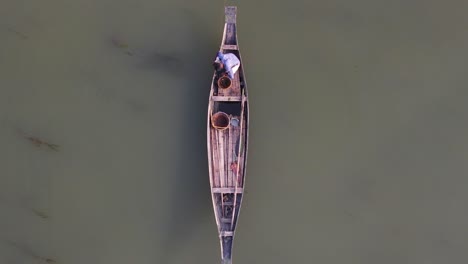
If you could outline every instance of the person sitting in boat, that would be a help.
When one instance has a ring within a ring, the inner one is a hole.
[[[224,54],[218,51],[216,59],[213,65],[218,74],[222,74],[225,71],[232,80],[234,78],[234,74],[236,73],[240,66],[240,61],[235,54],[229,53]]]

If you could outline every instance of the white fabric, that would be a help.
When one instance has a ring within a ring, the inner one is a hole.
[[[234,78],[234,75],[238,70],[240,66],[240,61],[237,57],[237,56],[231,53],[226,53],[228,54],[223,54],[223,57],[222,62],[230,78]],[[215,60],[219,62],[219,57]]]

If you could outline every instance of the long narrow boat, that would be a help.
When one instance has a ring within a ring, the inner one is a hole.
[[[207,142],[211,193],[216,221],[218,229],[221,248],[222,264],[232,264],[232,249],[236,226],[243,196],[247,159],[249,118],[247,88],[237,38],[236,14],[238,9],[234,6],[225,6],[225,20],[223,37],[220,48],[221,53],[231,53],[237,56],[241,62],[240,66],[233,79],[228,80],[229,85],[221,84],[215,71],[213,77],[209,99],[207,130]]]

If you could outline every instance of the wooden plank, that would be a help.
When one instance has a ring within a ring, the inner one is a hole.
[[[214,128],[210,128],[211,138],[212,161],[213,186],[215,187],[219,187],[221,183],[220,184],[219,169],[219,156],[217,144],[216,131]]]
[[[222,49],[231,50],[238,50],[238,46],[236,45],[222,45]]]
[[[212,185],[211,187],[220,187],[219,171],[218,164],[218,157],[216,139],[216,131],[212,128],[210,128],[210,133],[211,137],[210,148],[212,159],[211,167],[212,173],[211,175]]]
[[[237,9],[237,7],[235,6],[225,6],[225,23],[236,23]]]
[[[242,99],[242,97],[240,96],[212,96],[211,100],[214,101],[241,101]]]
[[[240,71],[240,67],[239,70],[234,74],[234,78],[233,78],[231,87],[227,90],[230,90],[228,95],[231,96],[241,96],[240,87],[240,76],[239,78]]]
[[[244,141],[242,136],[243,132],[243,125],[245,121],[244,114],[245,102],[245,98],[244,96],[241,105],[240,126],[239,146],[237,158],[237,164],[235,176],[235,188],[237,193],[239,175],[241,163],[241,157],[243,156],[240,150],[241,150],[243,142]],[[237,212],[237,195],[235,195],[234,198],[234,209],[233,207],[234,212],[232,216],[231,229],[234,228],[235,212],[236,210]]]
[[[243,193],[243,188],[239,188],[239,186],[236,190],[236,188],[224,187],[220,187],[222,188],[212,188],[212,192],[215,193]]]
[[[225,182],[226,186],[224,187],[230,187],[230,184],[228,175],[229,171],[228,160],[228,140],[229,136],[228,134],[228,130],[224,130],[224,149],[222,150],[224,155],[224,162],[223,160],[224,170]]]
[[[239,167],[239,174],[237,178],[237,186],[239,187],[243,187],[244,166],[245,160],[244,161],[244,157],[243,153],[240,157],[240,161],[238,165]]]
[[[216,162],[217,179],[219,183],[218,187],[219,186],[222,187],[223,183],[221,175],[221,169],[219,165],[220,161],[220,159],[219,142],[218,132],[217,130],[213,128],[213,132],[215,135],[215,141],[217,164]]]
[[[220,218],[220,222],[223,223],[231,223],[231,218],[226,218],[222,217],[224,218]]]
[[[217,92],[218,96],[227,96],[225,94],[225,90],[227,89],[222,89],[218,87],[218,94]],[[213,95],[212,99],[214,97]],[[216,85],[217,87],[217,84]]]
[[[234,232],[232,231],[221,231],[220,234],[220,236],[233,236],[234,234]]]
[[[221,176],[221,175],[219,163],[220,156],[219,151],[219,139],[218,131],[215,129],[212,130],[212,131],[215,136],[214,143],[216,150],[216,162],[215,166],[216,168],[217,176],[219,183],[218,187],[222,187],[223,181],[222,183]]]
[[[230,167],[230,165],[233,159],[233,153],[232,138],[233,130],[232,132],[233,127],[231,125],[229,128],[229,135],[227,143],[228,145],[228,150],[227,157],[228,155],[227,162],[227,168],[228,174],[227,172],[228,178],[229,186],[234,186],[233,182],[234,184],[233,178],[234,176],[232,171]]]
[[[229,157],[228,149],[229,137],[228,130],[224,130],[224,146],[225,146],[223,150],[225,156],[224,165],[226,180],[226,182],[227,186],[231,186],[230,183],[230,178],[228,177],[229,169],[228,163]]]
[[[246,136],[247,122],[245,117],[242,122],[244,127],[240,133],[240,136],[243,138],[242,143],[242,147],[239,149],[242,149],[242,152],[239,153],[239,157],[240,161],[238,165],[239,167],[238,184],[238,186],[243,187],[244,174],[245,156],[246,147],[245,144],[246,140]]]
[[[219,156],[219,169],[220,173],[221,187],[225,187],[226,186],[225,177],[225,167],[224,139],[224,131],[220,130],[217,130],[218,138],[218,144],[219,152],[218,150]]]
[[[237,30],[236,27],[237,27],[235,23],[226,23],[225,26],[223,42],[221,43],[231,45],[236,45],[237,43],[236,37],[237,33],[236,34]]]

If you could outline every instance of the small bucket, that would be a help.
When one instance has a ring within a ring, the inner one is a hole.
[[[230,125],[234,126],[232,127],[237,127],[239,126],[239,122],[240,122],[238,118],[236,117],[232,117],[230,123]]]
[[[229,127],[230,122],[230,118],[226,113],[222,112],[218,112],[211,116],[211,122],[213,127],[219,130],[223,130]]]
[[[227,76],[223,76],[218,79],[218,87],[223,89],[227,89],[231,87],[232,83],[232,80]]]

